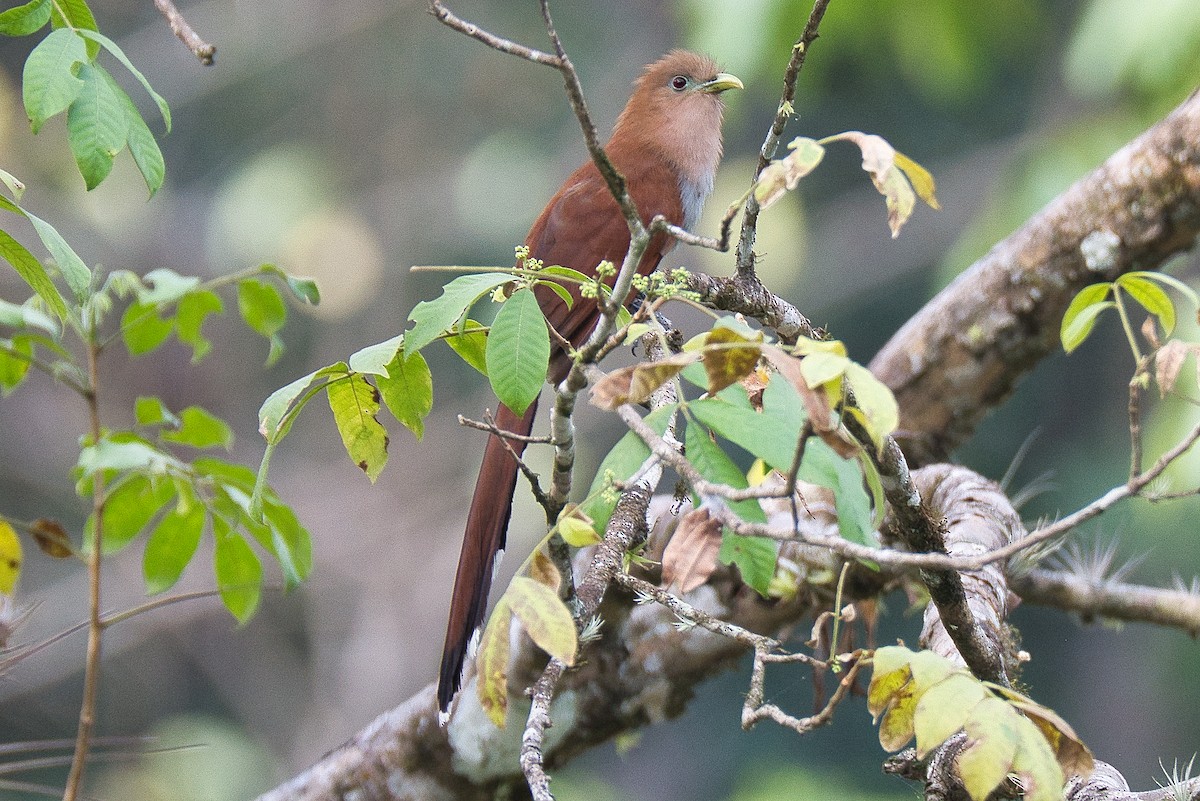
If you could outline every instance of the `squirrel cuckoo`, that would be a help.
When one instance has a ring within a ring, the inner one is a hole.
[[[697,223],[722,152],[722,91],[743,86],[737,77],[720,72],[709,58],[677,49],[646,68],[635,84],[633,94],[618,119],[605,152],[626,179],[628,190],[645,224],[658,215],[689,230]],[[469,642],[484,620],[496,557],[504,546],[518,470],[510,449],[519,456],[526,444],[510,439],[507,446],[497,435],[489,435],[471,503],[453,593],[439,679],[438,704],[444,715],[458,689]],[[562,265],[592,276],[601,260],[621,264],[631,241],[628,226],[598,169],[590,160],[568,178],[538,217],[525,240],[531,255],[549,265]],[[599,314],[595,301],[581,299],[577,289],[571,289],[575,301],[569,308],[559,296],[543,287],[534,290],[549,324],[576,348],[590,335]],[[520,435],[530,434],[536,402],[520,417],[501,405],[495,419],[496,427]],[[641,274],[651,273],[675,243],[665,233],[654,234],[638,268]],[[570,355],[558,346],[551,355],[549,378],[555,385],[565,377],[571,366]]]

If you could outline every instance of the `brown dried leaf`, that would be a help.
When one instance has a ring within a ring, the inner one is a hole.
[[[627,403],[643,403],[648,400],[653,392],[680,372],[685,367],[698,359],[699,354],[683,353],[673,355],[661,360],[618,369],[606,375],[594,384],[590,400],[593,405],[606,410],[612,410]]]
[[[679,592],[686,593],[704,584],[716,569],[722,538],[722,524],[712,517],[706,509],[698,508],[690,511],[682,517],[663,553],[662,562],[663,571],[662,580],[665,586],[677,585]]]
[[[1155,378],[1160,390],[1160,394],[1164,396],[1173,390],[1186,359],[1189,353],[1200,354],[1200,346],[1175,339],[1171,339],[1155,352]]]
[[[533,551],[529,569],[529,577],[557,592],[561,588],[561,576],[560,572],[552,560],[545,552],[542,546]]]
[[[72,556],[75,552],[71,544],[69,536],[61,524],[53,519],[40,518],[33,521],[30,527],[30,532],[35,542],[42,551],[53,558],[66,558]]]
[[[762,172],[754,187],[754,194],[762,209],[766,209],[789,191],[795,189],[800,179],[811,172],[823,158],[826,149],[814,140],[804,137],[798,137],[787,145],[790,152],[785,158],[771,162]]]

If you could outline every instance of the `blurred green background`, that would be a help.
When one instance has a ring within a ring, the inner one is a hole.
[[[32,137],[19,102],[19,71],[35,40],[0,41],[0,165],[27,182],[26,206],[58,227],[88,263],[143,272],[159,267],[212,277],[268,260],[319,280],[324,303],[296,313],[284,334],[290,349],[276,367],[260,370],[267,347],[230,318],[211,322],[216,353],[196,368],[178,345],[142,360],[109,353],[104,408],[113,423],[129,423],[136,394],[157,393],[174,409],[195,402],[231,420],[239,436],[235,457],[254,465],[262,452],[254,415],[263,398],[294,378],[399,332],[413,304],[436,293],[441,276],[408,272],[418,264],[504,264],[556,186],[585,156],[556,74],[495,52],[437,25],[421,0],[207,0],[181,8],[200,34],[218,46],[217,66],[203,69],[174,38],[148,0],[105,0],[94,4],[97,18],[172,105],[176,127],[164,141],[167,183],[151,204],[127,154],[100,188],[87,194],[67,151],[61,117]],[[853,128],[880,134],[936,174],[943,211],[920,210],[896,242],[889,239],[883,208],[848,146],[834,150],[799,193],[764,214],[758,248],[764,280],[844,341],[863,362],[940,287],[1056,194],[1188,95],[1200,76],[1200,4],[1192,0],[1005,0],[834,0],[801,79],[792,134],[823,135]],[[206,748],[94,769],[94,794],[108,799],[244,799],[291,775],[432,680],[481,435],[457,427],[457,413],[478,417],[494,401],[476,374],[443,351],[434,366],[437,405],[422,443],[396,429],[388,468],[374,487],[347,460],[330,420],[314,405],[273,459],[272,481],[314,534],[316,570],[301,592],[268,597],[257,619],[239,629],[213,600],[180,605],[118,626],[108,635],[99,719],[103,734],[154,734],[162,744],[206,743]],[[748,735],[738,725],[745,671],[708,683],[684,719],[648,729],[631,748],[600,747],[557,775],[560,799],[764,801],[797,797],[912,798],[914,788],[880,774],[881,751],[860,698],[843,705],[833,726],[801,739],[764,724]],[[727,95],[726,155],[705,229],[744,188],[781,89],[780,73],[811,6],[794,0],[559,0],[555,17],[602,129],[609,129],[642,65],[678,45],[706,50],[744,80],[747,91]],[[1097,753],[1143,790],[1162,778],[1157,761],[1191,756],[1200,730],[1197,648],[1187,635],[1140,626],[1087,628],[1058,612],[1021,608],[1014,615],[1033,659],[1024,676],[1034,696],[1063,714]],[[1053,471],[1051,489],[1024,510],[1030,518],[1070,511],[1124,480],[1127,468],[1126,389],[1133,362],[1112,319],[1078,353],[1048,359],[959,455],[960,461],[998,479],[1029,435],[1038,431],[1016,485]],[[0,403],[0,509],[16,518],[57,517],[78,533],[85,513],[69,480],[85,409],[39,375]],[[84,639],[75,636],[0,681],[0,742],[73,735]],[[1163,584],[1200,572],[1196,500],[1169,505],[1126,504],[1081,536],[1084,543],[1117,541],[1120,558],[1150,554],[1129,578]],[[38,639],[85,617],[85,581],[76,567],[29,555],[21,600],[41,603],[25,636]],[[450,8],[498,33],[543,47],[536,3],[457,0]],[[106,565],[106,608],[125,608],[141,599],[140,558],[132,549]],[[1148,424],[1154,448],[1168,444],[1196,417],[1193,407],[1156,402]],[[782,671],[769,680],[773,696],[803,713],[809,703],[810,677]],[[522,553],[537,535],[536,509],[520,497],[509,546]],[[602,456],[612,425],[585,414],[585,470]],[[892,598],[882,636],[915,639],[920,623]],[[669,261],[721,274],[731,270],[727,256],[678,250]],[[0,271],[0,296],[18,302],[28,294],[12,272]],[[182,588],[209,588],[212,576],[200,559]],[[1182,489],[1200,476],[1195,458],[1174,474]],[[1195,284],[1195,258],[1172,269]]]

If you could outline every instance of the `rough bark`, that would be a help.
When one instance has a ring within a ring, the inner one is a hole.
[[[1011,393],[1019,380],[1058,345],[1059,323],[1071,299],[1082,287],[1134,270],[1152,269],[1193,245],[1200,230],[1200,95],[1198,91],[1157,124],[1109,158],[1102,166],[1082,178],[963,273],[903,326],[870,363],[871,370],[892,389],[900,406],[904,451],[913,466],[942,460],[971,436],[982,419]]]

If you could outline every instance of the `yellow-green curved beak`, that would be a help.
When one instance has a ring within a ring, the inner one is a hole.
[[[712,79],[697,86],[696,90],[707,93],[718,94],[730,89],[743,89],[744,86],[740,79],[734,75],[727,73],[720,73]]]

